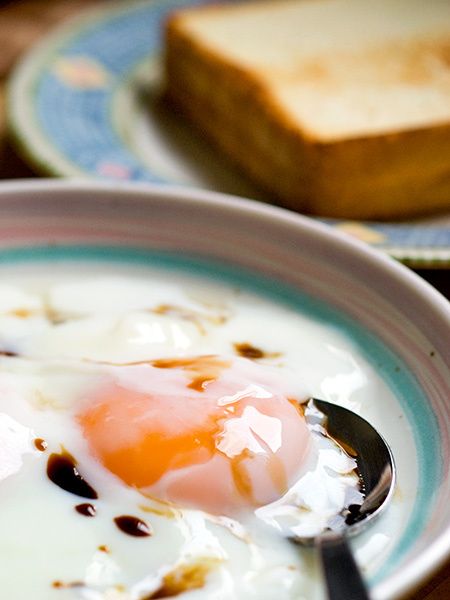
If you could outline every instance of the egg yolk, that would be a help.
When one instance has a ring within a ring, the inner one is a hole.
[[[263,367],[246,359],[225,360],[215,356],[155,361],[145,365],[117,368],[128,372],[125,378],[119,374],[83,403],[77,417],[92,452],[106,468],[128,485],[159,499],[217,514],[230,514],[246,507],[260,506],[275,500],[285,493],[301,468],[309,447],[310,433],[298,406],[282,393],[279,381],[267,376]]]

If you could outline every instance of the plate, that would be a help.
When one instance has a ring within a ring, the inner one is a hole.
[[[8,112],[11,129],[23,154],[40,172],[57,176],[136,181],[163,184],[175,184],[219,191],[264,201],[269,200],[235,172],[229,164],[223,161],[188,127],[164,106],[160,94],[160,74],[161,29],[166,15],[175,8],[189,4],[202,4],[204,0],[143,0],[114,3],[105,8],[90,10],[56,30],[46,38],[25,57],[12,76],[9,88]],[[334,220],[327,223],[384,251],[399,260],[414,267],[450,267],[450,215],[410,223],[393,224]]]

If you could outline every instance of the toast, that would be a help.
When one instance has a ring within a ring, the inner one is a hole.
[[[252,2],[201,6],[178,10],[169,17],[165,33],[165,76],[167,97],[201,132],[228,155],[238,167],[280,203],[301,212],[330,217],[361,219],[397,219],[450,208],[450,2],[443,0],[268,0]]]

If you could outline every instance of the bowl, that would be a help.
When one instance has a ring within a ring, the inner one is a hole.
[[[343,323],[398,398],[414,448],[413,456],[403,446],[386,414],[375,415],[376,425],[392,445],[400,474],[398,495],[411,495],[404,526],[375,572],[370,574],[371,593],[375,599],[398,598],[410,592],[435,572],[450,555],[450,439],[448,433],[450,429],[450,305],[440,294],[405,267],[382,254],[324,225],[285,210],[248,200],[206,191],[134,184],[117,184],[48,180],[5,182],[0,186],[0,265],[28,261],[95,260],[129,262],[164,261],[165,256],[175,256],[179,265],[189,268],[194,264],[206,276],[217,276],[246,285],[282,302],[295,303],[297,294],[301,294],[313,311],[317,309],[323,319]]]

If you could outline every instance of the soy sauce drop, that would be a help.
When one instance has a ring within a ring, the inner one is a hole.
[[[61,454],[54,453],[50,455],[47,464],[47,475],[51,481],[64,490],[81,497],[91,499],[97,499],[99,494],[92,488],[80,473],[77,468],[75,459],[66,451],[62,451]]]
[[[136,517],[127,515],[123,515],[115,518],[114,521],[118,528],[123,532],[129,535],[137,537],[147,537],[152,535],[152,531],[147,523]]]
[[[82,503],[84,504],[79,504],[75,506],[75,510],[80,514],[87,517],[94,517],[96,514],[96,510],[95,506],[89,503]]]
[[[40,438],[35,438],[33,442],[36,449],[41,452],[45,452],[45,451],[47,448],[47,443],[44,439]]]

